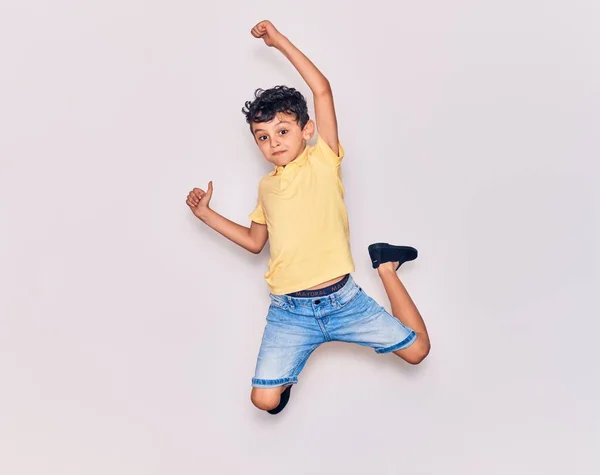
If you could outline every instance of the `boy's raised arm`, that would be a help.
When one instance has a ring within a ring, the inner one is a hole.
[[[268,21],[262,21],[255,26],[251,32],[254,37],[263,39],[266,44],[279,50],[294,66],[310,88],[313,94],[316,120],[318,132],[321,137],[337,155],[339,148],[338,130],[332,91],[329,81],[309,59]]]

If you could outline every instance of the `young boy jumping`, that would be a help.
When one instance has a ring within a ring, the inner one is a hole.
[[[188,195],[186,202],[195,216],[218,233],[251,252],[259,254],[269,239],[270,257],[265,278],[270,290],[271,301],[252,384],[251,400],[255,406],[272,414],[278,414],[288,402],[291,390],[311,353],[321,344],[328,341],[344,341],[371,347],[378,353],[393,353],[411,364],[419,364],[429,354],[430,342],[424,321],[396,272],[402,263],[416,259],[417,251],[413,247],[374,243],[368,249],[373,267],[377,269],[391,305],[392,315],[364,292],[351,277],[355,269],[349,241],[349,228],[340,169],[344,151],[338,140],[338,130],[332,91],[328,81],[312,62],[268,21],[261,21],[251,31],[252,35],[280,51],[292,64],[306,82],[313,94],[317,132],[316,144],[308,145],[315,131],[315,124],[309,117],[305,99],[297,90],[283,86],[256,91],[253,101],[247,101],[243,110],[255,141],[266,160],[274,165],[274,170],[260,180],[256,206],[250,217],[251,223],[249,228],[230,221],[209,208],[214,186],[210,181],[206,191],[195,187]]]

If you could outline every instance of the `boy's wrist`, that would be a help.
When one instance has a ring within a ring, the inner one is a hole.
[[[204,223],[208,220],[212,211],[210,208],[206,208],[206,209],[198,213],[196,216]]]
[[[275,45],[275,48],[281,51],[282,49],[291,44],[291,43],[287,37],[281,34],[280,34],[276,41]]]

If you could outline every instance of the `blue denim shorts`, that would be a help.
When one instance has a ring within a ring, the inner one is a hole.
[[[417,339],[416,332],[404,325],[364,292],[350,276],[342,288],[326,296],[314,297],[296,297],[270,294],[271,302],[266,320],[267,320],[252,382],[253,387],[268,388],[297,383],[299,374],[305,365],[309,356],[321,344],[330,341],[338,341],[354,343],[374,348],[376,353],[387,353],[408,347]]]

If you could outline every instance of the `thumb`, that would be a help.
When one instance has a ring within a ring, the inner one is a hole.
[[[211,180],[208,185],[207,191],[206,196],[207,194],[207,199],[210,200],[212,196],[213,192],[213,184]]]

